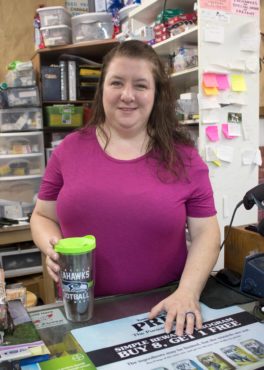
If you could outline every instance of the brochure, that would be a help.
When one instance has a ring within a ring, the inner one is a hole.
[[[49,355],[49,351],[45,344],[41,339],[28,313],[20,300],[13,300],[8,302],[8,310],[10,317],[10,322],[9,329],[4,334],[3,340],[0,346],[0,363],[4,361],[10,360],[14,361],[26,358],[35,358],[39,360],[40,356],[46,360]]]
[[[264,325],[256,320],[252,315],[236,306],[218,310],[211,309],[201,303],[204,322],[201,330],[195,330],[193,335],[178,336],[172,331],[169,335],[164,332],[165,313],[150,321],[146,313],[72,330],[73,335],[94,364],[98,370],[185,370],[218,369],[222,370],[243,369],[243,370],[264,368]]]

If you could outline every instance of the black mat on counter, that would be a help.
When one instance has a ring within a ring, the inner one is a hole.
[[[239,287],[230,287],[219,282],[211,275],[208,280],[200,298],[200,301],[209,307],[215,309],[219,309],[227,307],[234,305],[238,305],[247,303],[252,302],[256,300],[256,298],[245,295],[240,292]]]

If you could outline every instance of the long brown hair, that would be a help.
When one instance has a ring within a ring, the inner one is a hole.
[[[183,165],[180,154],[175,144],[181,144],[193,146],[193,142],[187,132],[179,124],[176,117],[175,103],[176,101],[169,78],[165,71],[164,66],[159,57],[152,47],[139,40],[131,40],[120,43],[106,54],[103,60],[101,75],[97,88],[92,108],[92,113],[91,118],[85,127],[95,126],[100,129],[105,120],[105,113],[103,105],[103,88],[106,74],[110,63],[116,57],[123,57],[146,60],[152,64],[152,71],[155,83],[155,98],[153,108],[148,121],[147,128],[147,132],[150,138],[147,150],[152,152],[152,155],[166,168],[172,172],[178,177],[178,171]]]

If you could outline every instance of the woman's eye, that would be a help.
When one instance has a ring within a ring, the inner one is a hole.
[[[121,82],[119,81],[112,81],[111,84],[113,86],[121,86]]]
[[[142,84],[138,84],[137,86],[136,84],[136,88],[139,90],[144,90],[148,87],[147,86]]]

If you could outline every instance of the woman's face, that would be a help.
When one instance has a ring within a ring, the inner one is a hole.
[[[144,59],[121,57],[115,57],[110,63],[107,70],[103,87],[103,103],[105,114],[105,124],[110,128],[120,131],[127,132],[135,132],[146,131],[146,127],[153,107],[155,95],[155,83],[152,71],[152,64]]]

